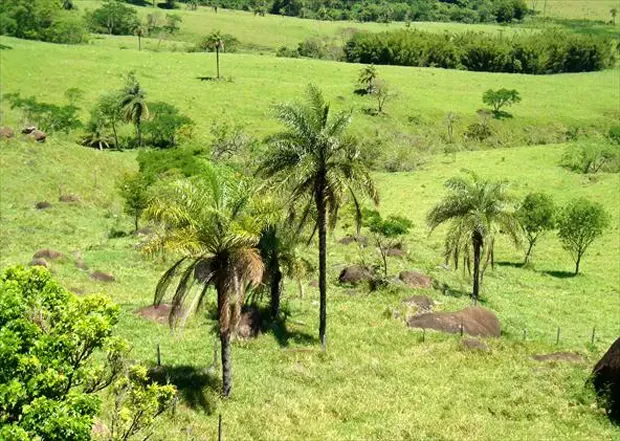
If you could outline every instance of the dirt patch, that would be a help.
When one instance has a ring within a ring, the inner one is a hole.
[[[170,304],[161,304],[157,306],[150,305],[139,309],[135,311],[136,314],[143,318],[153,321],[157,323],[168,323],[169,318],[172,307]]]
[[[429,297],[420,295],[415,295],[417,296],[412,296],[402,300],[402,301],[406,306],[414,308],[418,311],[426,313],[431,312],[434,305],[434,301]]]
[[[486,343],[477,339],[473,338],[466,338],[461,341],[461,348],[468,351],[476,351],[489,352],[489,349]]]
[[[63,257],[63,254],[57,251],[50,249],[40,249],[33,255],[33,259],[36,259],[41,258],[51,260],[55,260],[59,259]]]
[[[358,265],[354,265],[344,268],[341,272],[339,278],[339,282],[343,284],[347,284],[356,285],[362,282],[371,280],[373,276],[373,272],[369,267]]]
[[[41,266],[47,268],[49,268],[49,263],[43,258],[33,258],[29,265],[32,266]]]
[[[136,230],[134,234],[138,236],[148,236],[152,234],[153,232],[152,228],[148,227],[144,227],[137,230]]]
[[[428,276],[416,271],[404,271],[399,274],[399,279],[409,287],[412,288],[430,288],[432,285],[432,279]]]
[[[408,254],[407,253],[405,250],[398,248],[390,248],[386,250],[386,254],[387,256],[396,257],[404,257]]]
[[[4,127],[0,128],[0,138],[8,139],[14,137],[14,132],[11,128],[7,127]]]
[[[255,338],[261,333],[262,319],[259,310],[254,306],[244,306],[242,310],[241,316],[237,327],[236,334],[238,338],[244,339]]]
[[[45,201],[40,201],[35,204],[35,208],[41,210],[49,208],[53,207],[51,206],[53,205],[49,202]]]
[[[59,201],[65,203],[75,203],[80,201],[80,199],[78,196],[71,194],[64,194],[59,197]]]
[[[111,274],[98,271],[93,271],[95,272],[90,273],[89,277],[93,280],[107,283],[115,281],[115,277]]]
[[[348,245],[353,243],[357,243],[365,246],[368,245],[368,238],[364,236],[355,236],[347,235],[339,240],[338,243],[342,244],[343,245]]]
[[[554,353],[546,354],[541,354],[533,355],[532,358],[537,361],[542,362],[562,362],[579,363],[584,361],[584,358],[580,355],[576,353],[572,352],[558,352]]]
[[[77,295],[82,295],[86,294],[86,290],[85,290],[81,288],[76,287],[72,287],[68,289],[70,290],[68,291],[72,292]]]
[[[308,285],[311,287],[316,288],[320,287],[319,286],[319,284],[318,280],[313,280],[311,281],[310,281]]]
[[[82,258],[78,258],[75,263],[75,266],[79,269],[84,270],[88,270],[89,268]]]
[[[500,337],[501,329],[500,323],[495,314],[481,307],[469,307],[462,310],[454,312],[446,312],[428,313],[415,316],[408,318],[407,323],[409,327],[429,329],[450,333],[457,333],[461,332],[461,326],[463,333],[473,336],[490,337]]]
[[[620,337],[612,345],[595,366],[592,373],[591,381],[597,393],[606,403],[607,412],[611,420],[620,424]]]

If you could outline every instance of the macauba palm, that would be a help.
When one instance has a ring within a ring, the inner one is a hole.
[[[351,198],[359,214],[359,196],[366,195],[378,204],[378,194],[373,180],[368,169],[362,160],[358,146],[351,137],[345,135],[351,121],[351,112],[331,112],[330,105],[325,101],[321,92],[316,86],[310,85],[307,90],[305,103],[283,104],[276,107],[276,116],[285,128],[268,139],[270,147],[259,169],[264,176],[282,184],[288,194],[291,204],[303,206],[299,217],[301,225],[311,223],[314,231],[318,232],[319,246],[319,279],[320,301],[319,336],[324,349],[326,344],[326,257],[327,247],[326,234],[328,227],[333,228],[336,224],[338,211],[347,197]],[[316,211],[316,217],[310,215],[313,207]]]

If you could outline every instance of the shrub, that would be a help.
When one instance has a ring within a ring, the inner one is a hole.
[[[72,105],[59,106],[54,104],[42,103],[37,102],[34,97],[22,98],[19,93],[10,93],[2,96],[10,103],[12,109],[18,109],[22,110],[24,123],[28,125],[34,125],[39,129],[48,132],[60,131],[67,133],[74,129],[81,127],[81,123],[77,116],[78,108]]]
[[[139,21],[137,11],[133,8],[116,0],[104,0],[103,5],[99,8],[87,14],[87,19],[89,23],[92,32],[105,33],[112,35],[133,35],[134,31],[139,25]]]
[[[616,144],[620,145],[620,126],[615,126],[611,128],[610,128],[608,132],[607,137],[610,141]]]
[[[140,150],[137,157],[140,172],[144,174],[150,180],[160,179],[166,176],[179,176],[188,177],[202,174],[205,170],[205,162],[206,156],[203,149],[195,149],[187,147],[181,147],[165,150]]]
[[[118,189],[121,196],[124,200],[124,205],[125,213],[132,217],[134,221],[135,232],[139,227],[139,221],[149,202],[149,187],[153,182],[153,177],[142,173],[127,173],[121,178],[117,184]]]
[[[611,145],[599,142],[590,141],[573,145],[569,145],[566,149],[561,159],[561,165],[566,168],[575,172],[584,174],[595,173],[602,171],[615,173],[620,172],[620,145]]]
[[[501,111],[502,108],[521,102],[521,98],[519,92],[514,89],[510,90],[503,88],[496,90],[488,89],[483,95],[483,103],[492,107],[494,115],[498,117],[506,113]]]
[[[528,244],[524,260],[524,265],[530,262],[533,249],[537,242],[541,234],[555,228],[556,208],[552,198],[544,193],[530,193],[525,198],[516,212],[516,217],[526,237]]]
[[[148,105],[150,118],[143,123],[143,130],[146,136],[150,136],[152,146],[164,148],[176,146],[177,142],[178,134],[184,126],[189,126],[193,125],[193,121],[186,116],[181,114],[177,108],[165,102],[156,102]]]

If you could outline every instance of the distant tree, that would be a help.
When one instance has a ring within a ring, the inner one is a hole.
[[[220,51],[224,49],[224,38],[220,31],[215,31],[204,39],[204,44],[207,48],[216,52],[217,79],[220,79],[220,68],[219,55]]]
[[[117,149],[121,148],[118,137],[117,129],[119,124],[123,123],[124,117],[124,111],[121,103],[124,96],[122,92],[113,91],[102,95],[98,100],[91,114],[91,120],[94,120],[103,125],[103,126],[112,130],[114,140],[114,144]]]
[[[138,39],[138,43],[139,51],[141,51],[141,38],[148,34],[148,30],[147,26],[141,24],[135,27],[134,33],[137,37]]]
[[[146,21],[145,25],[146,25],[148,35],[151,36],[156,34],[162,29],[161,24],[161,16],[159,12],[155,12],[147,14]]]
[[[74,0],[62,0],[62,5],[63,9],[68,10],[72,10],[76,9],[75,5],[73,1]]]
[[[143,123],[143,133],[150,135],[152,145],[159,147],[172,147],[176,145],[179,131],[185,126],[193,125],[193,121],[188,117],[180,113],[176,107],[164,102],[157,102],[149,104],[149,113],[150,117],[148,121]]]
[[[365,95],[374,93],[375,88],[375,84],[378,79],[378,73],[375,65],[371,64],[363,67],[360,71],[358,79],[358,84],[359,88],[355,90],[357,94]]]
[[[224,172],[209,168],[205,175],[191,180],[177,181],[159,191],[147,210],[147,214],[152,220],[165,227],[160,233],[144,246],[144,252],[151,253],[168,250],[182,257],[164,273],[156,288],[154,303],[159,306],[176,275],[180,277],[172,302],[170,321],[171,327],[176,325],[183,306],[189,314],[203,304],[209,287],[214,287],[217,294],[218,325],[221,347],[222,377],[222,394],[226,399],[230,396],[232,389],[231,358],[231,340],[237,329],[247,287],[260,284],[263,272],[263,264],[257,249],[261,227],[261,223],[254,210],[254,191],[245,180],[236,178]],[[193,279],[196,275],[203,288],[192,296]]]
[[[198,0],[190,0],[186,3],[188,3],[188,9],[192,11],[196,11],[198,7]]]
[[[124,208],[126,213],[134,219],[134,231],[139,230],[139,221],[148,205],[150,198],[149,188],[153,181],[147,175],[137,172],[135,173],[127,173],[118,181],[117,186],[121,196],[124,200]]]
[[[121,99],[120,105],[122,106],[125,120],[133,124],[136,128],[136,138],[138,147],[142,146],[142,123],[144,119],[148,118],[149,112],[147,104],[145,100],[146,93],[141,87],[133,72],[130,72],[127,77],[126,84]]]
[[[383,262],[384,276],[388,277],[387,250],[394,247],[401,238],[408,233],[413,224],[409,219],[399,216],[390,216],[383,219],[379,212],[374,210],[364,210],[364,223],[372,233]]]
[[[569,144],[563,154],[561,160],[561,165],[570,170],[583,174],[596,173],[603,171],[614,172],[620,171],[620,147],[617,145],[609,145],[596,140],[596,142],[588,141],[575,144]]]
[[[612,8],[610,11],[611,16],[612,18],[612,22],[614,23],[616,22],[617,12],[618,14],[618,9],[616,8]]]
[[[139,24],[137,12],[134,8],[126,4],[116,0],[104,0],[101,7],[89,13],[88,18],[91,27],[93,31],[98,32],[104,31],[111,35],[131,35]]]
[[[556,220],[556,208],[552,198],[544,193],[530,193],[525,198],[516,212],[516,216],[527,239],[528,245],[524,260],[524,265],[529,263],[531,259],[533,249],[542,234],[555,228]]]
[[[104,124],[101,119],[95,117],[90,120],[86,126],[86,131],[84,136],[82,139],[82,144],[86,146],[98,148],[100,151],[105,148],[109,149],[111,140],[110,136],[106,133],[106,129]]]
[[[487,264],[493,260],[495,237],[500,230],[508,235],[515,244],[519,243],[519,226],[514,215],[509,210],[509,204],[511,200],[506,191],[506,183],[502,181],[497,182],[483,179],[470,171],[470,179],[459,177],[448,179],[445,184],[450,193],[427,214],[427,223],[431,232],[440,225],[449,222],[449,229],[446,236],[445,245],[445,256],[447,261],[451,256],[457,269],[461,256],[466,266],[470,268],[473,253],[473,288],[472,297],[475,304],[479,298],[479,289]]]
[[[83,90],[76,87],[74,87],[66,90],[64,93],[65,98],[69,101],[70,106],[74,106],[76,105],[78,100],[82,98],[84,94]]]
[[[501,115],[501,108],[512,105],[520,102],[521,98],[518,91],[514,89],[510,90],[503,88],[498,90],[494,90],[488,89],[483,95],[483,103],[492,106],[494,115],[497,117]]]
[[[452,144],[453,140],[454,126],[458,120],[459,119],[458,115],[453,112],[448,112],[445,119],[445,123],[447,132],[447,142]]]
[[[377,103],[377,110],[376,108],[377,115],[383,113],[384,107],[388,100],[390,100],[394,96],[389,87],[388,83],[382,80],[377,80],[374,85],[373,90],[371,94],[375,99]]]
[[[271,146],[258,169],[262,175],[277,182],[285,183],[293,204],[304,204],[300,218],[302,224],[312,223],[313,229],[318,232],[319,246],[319,285],[320,297],[319,336],[322,346],[326,348],[327,240],[327,229],[336,226],[338,212],[347,193],[357,202],[359,195],[365,194],[378,204],[378,194],[371,175],[361,158],[358,146],[345,134],[351,119],[349,112],[340,112],[330,118],[330,105],[325,101],[321,92],[316,86],[310,85],[306,91],[307,104],[284,104],[276,107],[277,118],[285,126],[284,130],[275,134],[268,139]],[[310,214],[313,204],[316,210],[316,219],[311,218]]]
[[[579,274],[580,262],[586,251],[596,238],[598,238],[609,225],[609,216],[602,206],[598,203],[590,201],[584,198],[579,198],[571,201],[562,211],[558,220],[558,235],[562,243],[563,248],[569,252],[575,262],[575,275]]]
[[[166,20],[163,26],[163,30],[170,35],[175,35],[180,29],[180,24],[182,21],[182,17],[177,14],[166,14]]]
[[[38,102],[35,97],[22,98],[19,93],[7,93],[1,97],[10,104],[11,109],[20,109],[23,114],[23,123],[30,125],[35,125],[37,128],[46,132],[63,132],[68,133],[72,130],[83,126],[77,115],[79,109],[73,105],[57,106],[59,105]]]

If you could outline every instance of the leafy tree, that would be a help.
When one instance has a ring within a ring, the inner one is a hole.
[[[117,185],[121,196],[124,200],[124,204],[125,212],[134,219],[134,226],[136,232],[139,227],[139,221],[144,211],[147,207],[150,199],[149,187],[152,183],[152,179],[147,175],[138,172],[136,173],[127,173],[120,179]]]
[[[371,94],[377,102],[377,114],[383,113],[383,109],[387,101],[393,97],[393,93],[390,91],[388,83],[382,80],[377,80],[374,84],[373,90]]]
[[[360,95],[371,94],[374,92],[375,87],[375,83],[378,79],[378,73],[375,64],[371,64],[363,67],[360,71],[358,79],[358,84],[359,88],[355,92]]]
[[[136,138],[138,147],[142,146],[142,123],[144,119],[148,118],[149,114],[149,110],[146,101],[145,102],[146,92],[141,87],[133,72],[129,72],[125,87],[121,99],[120,104],[123,110],[125,121],[133,124],[136,128]]]
[[[68,133],[82,125],[77,115],[78,108],[72,105],[60,106],[52,104],[38,102],[35,97],[22,98],[19,93],[11,93],[3,95],[3,98],[9,102],[12,110],[17,108],[22,110],[24,123],[35,126],[41,130],[48,132],[60,131]]]
[[[387,250],[395,246],[396,242],[406,235],[413,224],[409,219],[399,216],[390,216],[383,219],[379,212],[374,210],[366,210],[364,213],[364,223],[373,235],[381,256],[383,262],[384,276],[388,277]]]
[[[541,235],[545,232],[555,228],[556,208],[552,198],[544,193],[530,193],[525,198],[516,212],[516,216],[527,239],[528,245],[524,260],[524,265],[529,263],[531,259],[533,249]]]
[[[173,297],[170,319],[171,326],[177,325],[182,306],[187,303],[187,314],[202,305],[209,287],[214,287],[217,293],[218,321],[221,349],[223,396],[228,398],[232,389],[231,362],[231,340],[239,321],[241,309],[244,302],[246,287],[259,284],[263,274],[263,264],[256,248],[262,224],[253,213],[253,190],[246,181],[237,179],[224,172],[209,168],[204,176],[190,180],[178,181],[163,189],[154,199],[147,210],[148,216],[156,222],[165,226],[154,239],[145,246],[144,251],[150,254],[165,249],[179,254],[183,257],[164,273],[156,288],[154,303],[159,304],[163,299],[168,288],[175,276],[181,276]],[[191,297],[194,275],[202,287],[195,295]]]
[[[84,93],[82,89],[75,87],[66,90],[64,93],[65,98],[68,100],[70,105],[75,106],[79,100],[83,97]]]
[[[126,4],[116,0],[104,0],[102,6],[89,14],[88,18],[91,28],[95,32],[106,32],[111,35],[131,35],[140,24],[136,10]]]
[[[316,86],[310,85],[307,90],[307,104],[284,104],[276,107],[276,116],[286,129],[271,136],[269,140],[270,147],[259,169],[265,177],[287,184],[292,203],[300,203],[304,205],[300,218],[302,224],[310,222],[310,212],[313,204],[316,210],[316,218],[313,222],[319,238],[319,279],[320,301],[319,336],[322,346],[326,346],[327,243],[326,236],[328,226],[333,228],[337,220],[337,214],[347,194],[351,195],[357,208],[357,197],[362,193],[368,195],[373,201],[378,202],[378,194],[369,171],[361,160],[358,146],[345,134],[352,118],[349,113],[340,112],[330,117],[330,105],[325,101],[321,92]]]
[[[452,178],[446,181],[445,185],[450,193],[427,214],[427,223],[431,232],[440,225],[449,222],[449,228],[445,242],[445,256],[447,261],[451,256],[457,269],[461,256],[467,268],[470,268],[473,253],[473,288],[472,297],[475,304],[479,298],[479,290],[486,266],[493,258],[495,238],[499,230],[508,235],[515,244],[519,243],[519,226],[514,215],[509,211],[508,206],[511,200],[506,191],[506,183],[502,181],[497,182],[483,179],[469,171],[470,179],[459,177]]]
[[[180,24],[182,21],[182,17],[177,14],[166,14],[166,20],[163,26],[163,30],[170,35],[175,35],[180,29]]]
[[[116,148],[120,149],[120,145],[117,131],[118,127],[124,120],[124,115],[123,108],[121,104],[124,96],[122,92],[118,91],[113,91],[105,94],[100,97],[91,112],[91,120],[96,121],[97,125],[101,125],[112,130],[114,140],[114,144]]]
[[[609,145],[599,142],[584,142],[574,145],[569,145],[566,149],[561,159],[561,165],[570,170],[583,174],[596,173],[601,171],[616,172],[620,171],[620,147],[617,145]]]
[[[156,102],[149,105],[149,109],[150,119],[144,123],[143,128],[144,133],[150,135],[152,144],[159,147],[167,147],[176,146],[178,134],[182,127],[193,125],[193,121],[185,115],[180,114],[179,110],[174,106],[164,102]]]
[[[496,116],[500,116],[502,107],[510,106],[520,102],[521,98],[518,91],[514,89],[510,90],[503,88],[502,89],[496,90],[488,89],[483,95],[483,103],[493,107],[493,112]]]
[[[579,198],[571,201],[562,211],[558,220],[558,235],[562,243],[563,248],[569,252],[575,261],[575,276],[579,273],[580,262],[586,251],[596,238],[598,238],[609,225],[609,216],[602,206],[598,203],[590,201],[584,198]]]
[[[225,40],[223,36],[220,31],[214,31],[208,36],[203,41],[203,45],[206,49],[211,50],[215,50],[216,54],[217,79],[220,79],[220,68],[219,55],[220,51],[224,49]]]

